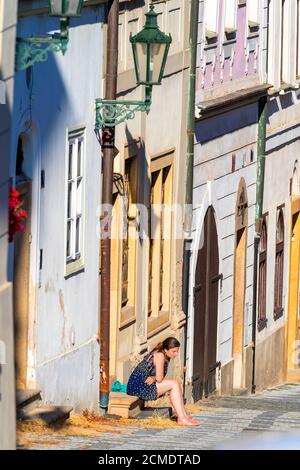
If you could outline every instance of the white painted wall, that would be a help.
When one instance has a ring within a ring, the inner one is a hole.
[[[248,203],[248,234],[246,266],[245,319],[245,338],[244,345],[249,344],[251,332],[252,316],[252,302],[254,214],[254,208],[256,193],[256,177],[257,105],[253,104],[240,109],[211,118],[197,124],[196,131],[194,181],[194,197],[193,248],[190,273],[189,329],[188,334],[188,377],[191,381],[193,373],[193,344],[194,340],[193,331],[194,326],[193,287],[195,283],[195,273],[205,214],[210,204],[214,207],[215,212],[219,243],[219,257],[220,263],[219,272],[223,274],[223,280],[219,285],[219,298],[217,359],[223,366],[232,359],[233,309],[234,259],[235,233],[235,210],[239,183],[242,177],[246,180]],[[236,154],[235,172],[232,173],[232,153]],[[251,150],[255,161],[250,161]]]
[[[101,150],[94,133],[94,101],[101,96],[103,52],[103,31],[104,9],[103,5],[83,9],[81,17],[71,20],[69,47],[64,57],[61,53],[50,54],[47,63],[33,65],[31,86],[26,85],[26,71],[17,74],[15,93],[13,153],[15,157],[18,134],[27,133],[32,151],[33,200],[34,214],[32,224],[31,264],[30,268],[31,286],[31,305],[30,316],[28,386],[41,388],[44,401],[57,404],[69,404],[77,408],[97,408],[99,372],[98,368],[99,348],[95,336],[98,331],[98,275],[99,241],[96,235],[96,213],[100,198]],[[84,271],[65,279],[66,160],[67,128],[86,127],[84,263]],[[18,34],[22,36],[56,31],[58,27],[58,20],[44,15],[20,18]],[[45,189],[40,189],[40,171],[45,170]],[[43,270],[39,272],[39,249],[43,249]],[[10,173],[14,175],[14,163]]]
[[[7,1],[0,0],[0,79],[3,83],[4,99],[0,105],[0,146],[1,150],[0,167],[0,289],[0,424],[0,450],[14,449],[16,441],[15,432],[15,389],[13,335],[12,286],[8,271],[8,256],[9,256],[7,231],[8,213],[8,193],[10,184],[9,175],[10,144],[12,120],[14,74],[14,62],[17,4],[16,0]]]
[[[300,133],[299,119],[300,115],[300,92],[292,92],[281,97],[277,94],[271,98],[268,108],[268,121],[267,132],[265,181],[263,213],[268,212],[268,247],[267,270],[267,316],[268,320],[267,327],[258,334],[257,338],[258,342],[263,341],[277,329],[283,326],[287,319],[288,305],[289,278],[290,226],[291,221],[290,206],[290,183],[296,163],[300,157],[300,145],[299,141]],[[283,298],[284,316],[274,322],[273,316],[274,302],[274,284],[276,240],[276,223],[277,207],[284,204],[285,239],[284,248],[284,271]]]
[[[281,58],[282,60],[282,76],[283,82],[290,84],[294,84],[297,77],[296,65],[297,33],[297,2],[293,0],[285,0],[284,9],[283,11],[281,1],[271,0],[269,10],[269,36],[268,59],[268,82],[276,88],[281,87]],[[281,36],[282,24],[282,19],[284,27],[284,37]]]

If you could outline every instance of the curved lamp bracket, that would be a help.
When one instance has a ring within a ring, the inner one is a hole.
[[[37,62],[43,62],[47,61],[49,52],[62,52],[64,55],[67,50],[68,42],[69,41],[68,32],[69,18],[61,18],[60,21],[61,25],[61,29],[60,33],[55,33],[55,34],[43,37],[39,37],[17,38],[16,43],[16,55],[15,70],[18,72],[24,70]]]
[[[152,87],[148,86],[146,89],[146,96],[144,101],[124,100],[116,100],[96,99],[96,107],[95,130],[96,132],[103,128],[107,127],[112,128],[130,119],[134,119],[136,112],[144,112],[149,113],[151,105],[151,101]]]

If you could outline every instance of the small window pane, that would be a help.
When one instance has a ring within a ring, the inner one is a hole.
[[[80,233],[81,217],[77,217],[76,222],[76,237],[75,248],[75,252],[78,253],[80,252]]]
[[[218,18],[218,8],[219,4],[218,0],[210,0],[205,2],[205,29],[209,31],[216,32],[218,31],[218,26],[217,22]]]
[[[267,245],[267,230],[266,223],[264,220],[262,227],[261,235],[260,246],[260,252],[262,252],[266,251]]]
[[[282,242],[284,238],[284,224],[282,211],[280,211],[280,213],[278,217],[277,230],[276,236],[277,242]]]
[[[73,157],[73,144],[70,144],[69,147],[69,154],[68,171],[68,180],[71,180],[72,178],[72,173]]]
[[[66,191],[67,202],[66,215],[66,261],[70,266],[75,261],[80,259],[82,255],[82,244],[83,216],[82,212],[83,206],[83,193],[84,183],[83,179],[84,157],[84,130],[81,131],[78,130],[70,132],[68,139],[67,186]]]
[[[77,185],[76,200],[76,213],[77,215],[81,215],[82,211],[82,179],[81,179],[77,181]]]
[[[82,174],[82,167],[81,169],[82,161],[82,144],[83,144],[81,140],[79,140],[78,143],[78,151],[77,168],[77,177],[81,176]]]
[[[68,183],[68,193],[67,210],[67,218],[71,218],[72,216],[71,212],[72,204],[72,188],[73,184],[72,183]]]
[[[71,255],[70,250],[71,231],[71,221],[68,221],[67,224],[67,239],[66,254],[67,258]]]

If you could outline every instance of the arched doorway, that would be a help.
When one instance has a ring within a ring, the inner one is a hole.
[[[287,377],[292,380],[300,378],[298,374],[300,365],[299,362],[299,342],[299,288],[300,244],[300,195],[299,174],[298,163],[296,162],[293,174],[292,185],[291,210],[290,244],[290,256],[289,279],[289,299],[288,308],[287,331]]]
[[[244,387],[244,359],[243,355],[244,345],[244,312],[245,298],[246,276],[246,263],[247,241],[248,211],[248,203],[245,180],[242,179],[239,185],[236,205],[235,234],[235,253],[234,276],[234,292],[233,315],[233,356],[234,362],[233,389],[239,389]]]
[[[21,389],[26,388],[27,371],[29,312],[29,290],[30,254],[31,232],[31,211],[32,181],[29,175],[32,173],[31,164],[28,160],[29,155],[26,155],[25,148],[28,143],[26,135],[20,135],[18,142],[16,164],[15,186],[19,193],[24,206],[22,206],[27,212],[27,216],[24,222],[24,232],[15,234],[14,243],[14,263],[13,292],[14,314],[15,348],[16,383],[17,387]]]
[[[214,210],[210,206],[204,220],[204,224],[202,236],[202,246],[199,248],[196,268],[194,292],[194,336],[193,359],[193,375],[192,382],[193,398],[195,402],[202,398],[204,392],[205,396],[216,390],[216,370],[219,365],[216,361],[217,349],[218,305],[218,282],[221,276],[219,274],[219,258],[218,241]]]

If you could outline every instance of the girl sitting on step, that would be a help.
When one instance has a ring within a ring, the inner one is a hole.
[[[181,425],[198,426],[199,422],[191,417],[186,413],[183,401],[181,386],[178,381],[165,378],[170,360],[175,358],[178,353],[180,345],[179,341],[173,337],[169,337],[157,345],[155,349],[145,356],[144,358],[132,372],[129,378],[127,386],[127,394],[141,398],[143,400],[155,400],[170,390],[170,397],[172,405],[177,415],[177,423]]]

